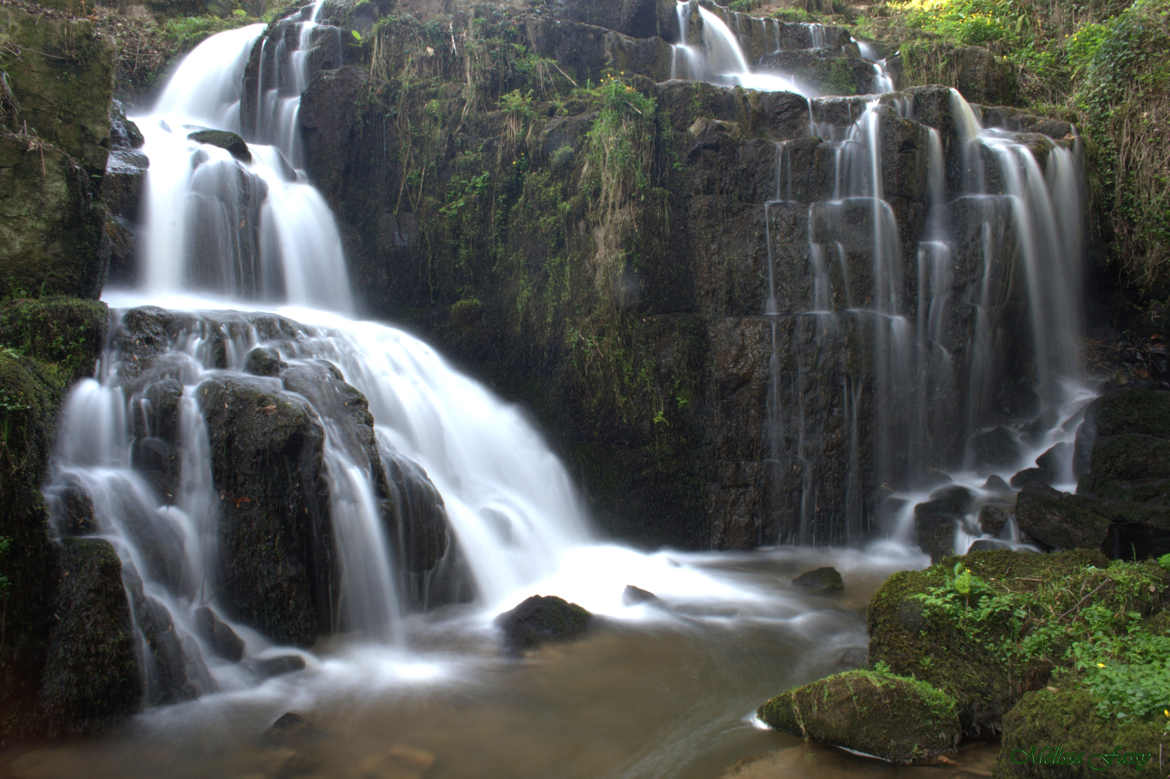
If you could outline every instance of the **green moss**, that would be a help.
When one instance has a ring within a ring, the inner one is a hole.
[[[1027,693],[1004,718],[1004,734],[995,772],[996,776],[1011,779],[1026,777],[1051,778],[1105,776],[1134,777],[1162,777],[1165,769],[1158,765],[1170,748],[1170,739],[1161,724],[1135,720],[1107,722],[1096,715],[1094,698],[1089,692],[1061,685]]]
[[[757,715],[772,727],[802,737],[867,753],[895,763],[929,762],[956,747],[960,731],[955,698],[917,679],[880,672],[855,670],[839,673],[786,692],[770,700],[759,708]]]
[[[1101,716],[1146,717],[1155,714],[1152,701],[1170,699],[1170,674],[1156,673],[1149,667],[1150,658],[1170,649],[1165,639],[1151,632],[1145,620],[1163,608],[1162,595],[1170,578],[1155,562],[1105,564],[1099,556],[1077,551],[1041,556],[997,551],[950,558],[924,571],[896,573],[876,594],[869,611],[870,660],[887,663],[894,672],[913,674],[957,696],[965,730],[972,734],[997,729],[1000,717],[1028,690],[1040,686],[1052,673],[1068,684],[1092,691],[1101,706]],[[921,664],[924,656],[945,658],[944,662]]]

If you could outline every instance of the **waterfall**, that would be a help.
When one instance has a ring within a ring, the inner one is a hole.
[[[320,3],[266,29],[259,24],[210,37],[183,59],[150,112],[136,116],[151,163],[145,185],[138,288],[105,293],[116,317],[95,378],[80,382],[66,402],[47,492],[57,534],[78,532],[66,519],[68,497],[81,492],[94,507],[86,531],[110,540],[123,561],[149,703],[168,703],[217,689],[245,687],[268,673],[266,664],[323,633],[342,630],[379,643],[402,644],[404,610],[470,596],[494,610],[511,604],[560,570],[568,554],[593,538],[568,473],[524,416],[451,367],[425,343],[393,327],[354,320],[347,271],[333,216],[302,170],[296,121],[311,58],[336,38],[336,30],[316,24]],[[223,478],[242,486],[248,440],[231,436],[272,414],[285,426],[254,447],[265,469],[291,461],[287,495],[258,496],[224,488]],[[243,640],[243,662],[215,644],[225,628]],[[244,75],[252,57],[259,71],[256,95],[244,95]],[[261,548],[242,562],[237,547],[251,533]],[[257,504],[267,501],[303,518],[294,521]],[[278,582],[260,581],[270,572],[244,567],[272,563]]]
[[[947,180],[947,162],[937,127],[919,125],[914,131],[926,162],[920,185],[926,206],[918,245],[904,248],[885,181],[890,180],[882,139],[904,121],[920,122],[913,98],[868,100],[853,122],[814,120],[809,131],[832,149],[828,191],[804,201],[792,200],[791,167],[784,144],[777,146],[777,192],[764,206],[768,264],[765,316],[793,327],[795,377],[780,377],[771,365],[785,360],[773,335],[768,408],[770,453],[788,451],[800,500],[788,517],[778,517],[778,537],[800,543],[858,541],[877,528],[906,543],[914,541],[915,505],[927,501],[941,478],[972,493],[973,507],[955,528],[957,552],[979,534],[974,516],[982,502],[996,497],[982,485],[992,473],[1007,481],[1054,445],[1071,442],[1076,418],[1088,398],[1078,344],[1084,328],[1079,308],[1083,202],[1077,146],[982,126],[969,105],[953,90],[945,104],[957,132],[952,151],[963,175]],[[781,259],[774,220],[803,213],[810,284],[802,312],[799,299],[777,303],[775,289]],[[993,396],[997,389],[1022,377],[1029,380],[1036,397],[1005,420]],[[1026,301],[1022,340],[1008,341],[1006,301],[1009,294]],[[1016,453],[992,458],[976,454],[990,435],[1008,439]],[[869,452],[859,451],[858,413],[868,415]],[[840,117],[838,100],[813,102],[812,113]],[[823,408],[835,392],[840,415],[825,419]],[[824,484],[840,483],[839,498],[822,493]],[[1063,461],[1060,485],[1073,481],[1068,463]],[[885,490],[884,505],[860,499]],[[772,409],[787,402],[792,408],[779,420]]]

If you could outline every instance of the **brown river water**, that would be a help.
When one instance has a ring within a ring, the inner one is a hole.
[[[917,778],[990,776],[994,746],[962,751],[953,766],[898,768],[761,728],[751,719],[755,708],[775,693],[855,663],[866,644],[864,609],[885,576],[897,569],[925,565],[925,559],[851,551],[782,548],[746,554],[677,555],[680,563],[748,593],[745,597],[673,599],[658,607],[641,606],[602,621],[584,640],[546,645],[518,659],[503,655],[489,615],[450,610],[411,619],[408,646],[388,649],[337,639],[316,648],[305,671],[270,680],[260,686],[145,712],[120,732],[98,739],[0,754],[0,774],[27,779],[54,777],[313,777],[392,779],[496,777],[742,777],[913,777]],[[835,565],[845,577],[846,592],[833,597],[807,597],[790,586],[793,576],[823,564]],[[291,710],[306,718],[312,729],[293,742],[274,743],[263,734],[277,717]]]

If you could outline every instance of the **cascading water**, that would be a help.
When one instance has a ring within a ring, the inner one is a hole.
[[[296,116],[314,41],[334,35],[316,24],[320,3],[278,24],[275,44],[261,24],[213,36],[181,63],[151,113],[137,117],[151,164],[146,185],[139,289],[107,293],[107,300],[122,309],[95,379],[84,381],[68,400],[48,495],[55,506],[78,489],[93,501],[93,530],[112,541],[122,556],[148,677],[148,701],[164,702],[250,682],[259,666],[224,661],[209,633],[196,623],[210,610],[246,640],[247,657],[263,659],[276,643],[303,643],[317,632],[353,630],[373,640],[401,641],[404,604],[471,594],[496,608],[528,593],[525,587],[556,572],[565,553],[591,538],[574,490],[562,467],[522,416],[455,371],[420,341],[392,328],[345,318],[352,304],[340,242],[330,211],[299,169]],[[225,456],[209,415],[221,398],[225,411],[254,396],[265,414],[300,413],[322,437],[320,474],[328,496],[322,504],[310,483],[299,497],[318,537],[319,548],[302,560],[312,623],[307,631],[285,627],[301,614],[255,617],[268,608],[241,595],[227,527],[258,498],[225,492],[217,477]],[[176,314],[127,306],[164,303],[173,309],[252,308],[265,302],[302,305],[287,311],[297,322],[260,312]],[[260,75],[254,122],[242,122],[244,67],[260,41]],[[183,684],[175,685],[150,669],[181,656]],[[177,646],[159,647],[158,631],[145,624],[173,623]],[[422,571],[406,560],[411,544],[432,547]],[[410,539],[420,509],[431,524],[429,542]],[[189,289],[226,297],[178,299]],[[353,410],[368,401],[372,424]]]

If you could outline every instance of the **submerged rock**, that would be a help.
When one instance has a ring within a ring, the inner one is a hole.
[[[844,584],[840,573],[833,567],[826,566],[803,573],[792,580],[792,585],[812,595],[824,595],[844,591]]]
[[[514,652],[534,648],[545,642],[570,640],[584,635],[591,625],[592,615],[582,607],[555,596],[532,596],[513,609],[498,616],[494,622],[502,630],[506,649]]]
[[[292,712],[286,712],[276,719],[263,734],[261,739],[265,744],[273,746],[292,747],[301,745],[307,741],[317,740],[324,736],[325,732],[298,713]]]
[[[942,754],[954,751],[960,739],[960,724],[954,697],[918,680],[877,672],[856,670],[842,672],[786,692],[770,700],[758,709],[758,716],[772,728],[818,742],[868,754],[896,764],[929,763]]]
[[[651,592],[632,585],[628,585],[623,589],[622,600],[623,605],[634,605],[646,603],[655,603],[660,602],[659,597]]]

